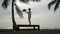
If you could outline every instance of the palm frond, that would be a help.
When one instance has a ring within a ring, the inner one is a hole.
[[[4,0],[2,4],[3,9],[4,8],[8,8],[6,7],[10,4],[8,4],[9,0]]]
[[[27,3],[31,0],[19,0],[24,3]]]
[[[16,0],[12,0],[15,2],[16,2]]]
[[[54,11],[56,11],[56,10],[59,6],[59,2],[57,2],[55,6]]]
[[[60,3],[60,0],[57,1]]]
[[[55,1],[50,2],[48,5],[49,10],[51,6],[55,3],[57,2]]]
[[[15,5],[16,9],[16,11],[21,18],[23,18],[23,14],[21,10],[16,6],[18,5]]]
[[[36,2],[40,2],[40,0],[19,0],[24,3],[28,3],[30,1]]]

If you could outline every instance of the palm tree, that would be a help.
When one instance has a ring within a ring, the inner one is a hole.
[[[12,20],[13,26],[13,30],[18,30],[18,26],[16,24],[14,17],[14,5],[16,8],[16,10],[18,14],[21,18],[23,17],[23,13],[22,12],[17,6],[14,2],[16,2],[16,0],[12,0]],[[10,0],[4,0],[2,4],[2,7],[6,9],[8,7]],[[27,3],[29,2],[30,0],[24,0],[20,0],[20,2]],[[37,1],[38,2],[40,0],[31,0],[31,1]]]
[[[14,18],[14,4],[15,0],[12,0],[12,20],[13,26],[13,30],[17,30],[17,26]],[[8,4],[9,0],[4,0],[3,4],[2,2],[2,6],[5,10],[9,4],[9,2]],[[22,14],[21,10],[20,12],[19,10],[20,14],[21,14]],[[23,15],[19,15],[21,16]]]
[[[60,2],[60,0],[52,0],[48,5],[49,10],[51,6],[55,4],[54,11],[54,13],[59,6]]]

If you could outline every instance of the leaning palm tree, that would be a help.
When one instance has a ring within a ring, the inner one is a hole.
[[[49,10],[51,6],[55,4],[54,11],[57,11],[55,10],[59,7],[60,1],[60,0],[52,0],[48,5]]]
[[[17,28],[18,26],[17,26],[14,18],[14,2],[15,2],[15,0],[12,0],[12,23],[13,23],[13,30],[17,30]],[[9,2],[10,0],[4,0],[4,2],[2,3],[2,7],[5,9],[6,9],[9,4]],[[18,13],[18,15],[23,16],[22,13],[19,9],[17,9],[17,13]],[[19,8],[16,6],[16,8]],[[16,5],[16,4],[15,4]],[[19,10],[19,11],[18,10]],[[19,13],[18,12],[19,12]]]
[[[17,27],[16,22],[14,16],[14,5],[16,8],[16,10],[18,14],[21,18],[23,17],[23,13],[22,12],[14,2],[16,2],[16,0],[12,0],[12,20],[13,26],[13,30],[18,30],[18,25]],[[2,7],[6,9],[8,7],[10,0],[4,0],[2,4]],[[20,2],[27,3],[31,0],[20,0]],[[35,1],[39,2],[39,0],[32,0],[30,1]]]

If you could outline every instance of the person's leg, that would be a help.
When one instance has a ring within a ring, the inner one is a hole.
[[[31,24],[31,17],[28,17],[29,23],[30,26]]]

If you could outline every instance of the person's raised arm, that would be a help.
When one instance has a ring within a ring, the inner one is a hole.
[[[27,11],[26,13],[28,13]]]

